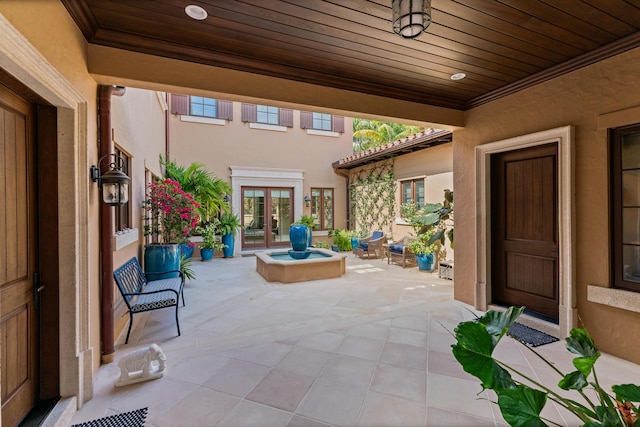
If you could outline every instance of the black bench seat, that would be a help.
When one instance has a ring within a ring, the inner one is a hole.
[[[184,275],[181,271],[167,272],[177,274],[176,278],[165,278],[157,280],[150,279],[155,275],[166,275],[166,273],[144,273],[136,257],[134,257],[113,272],[114,278],[127,306],[130,317],[129,325],[125,343],[128,343],[133,321],[133,314],[147,311],[176,306],[176,323],[179,337],[180,333],[178,314],[180,295],[185,306],[183,293],[184,281]]]

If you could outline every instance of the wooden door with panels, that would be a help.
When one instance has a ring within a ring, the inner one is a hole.
[[[559,318],[559,253],[557,175],[558,148],[556,143],[543,145],[495,154],[491,156],[491,278],[492,302],[496,304],[526,306],[528,312],[557,323]]]
[[[0,190],[3,202],[0,206],[0,356],[1,378],[0,387],[2,407],[1,417],[3,426],[14,426],[34,407],[38,397],[39,378],[38,319],[35,304],[35,292],[37,288],[37,245],[36,148],[34,125],[35,109],[31,103],[0,85]]]

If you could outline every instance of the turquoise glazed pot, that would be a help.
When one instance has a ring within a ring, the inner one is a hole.
[[[221,240],[223,244],[224,244],[228,247],[223,248],[223,257],[226,258],[233,257],[234,251],[234,244],[235,238],[233,233],[230,233],[223,235]]]
[[[207,261],[212,259],[213,258],[214,250],[213,248],[208,248],[206,249],[200,249],[201,259],[203,261]]]
[[[180,245],[176,244],[168,244],[166,245],[149,245],[145,247],[144,260],[144,266],[145,272],[149,280],[155,280],[178,277],[178,272],[168,273],[164,272],[177,271],[180,269],[180,260],[181,254]],[[165,273],[163,274],[149,274],[151,273]]]
[[[312,228],[308,227],[307,226],[308,239],[307,243],[307,247],[312,247],[313,243],[313,241],[312,236],[313,238],[312,232]]]
[[[309,234],[308,227],[304,225],[300,224],[291,225],[289,235],[291,244],[293,250],[298,251],[305,251],[308,246]]]
[[[351,241],[352,249],[355,253],[355,251],[359,244],[359,239],[357,238],[352,238],[350,239]]]
[[[184,258],[188,259],[192,258],[195,247],[193,246],[189,247],[189,245],[185,244],[180,244],[181,253]]]
[[[424,271],[433,271],[435,258],[434,254],[416,254],[415,257],[418,265],[418,269]]]

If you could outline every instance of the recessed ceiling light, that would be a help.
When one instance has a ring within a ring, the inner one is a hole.
[[[464,73],[458,73],[451,75],[450,79],[451,78],[453,80],[460,80],[466,77],[466,74]]]
[[[185,8],[185,13],[190,17],[193,19],[198,20],[203,20],[207,18],[208,14],[205,9],[199,6],[195,5],[187,5]]]

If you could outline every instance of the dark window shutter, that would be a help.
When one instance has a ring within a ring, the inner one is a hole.
[[[253,104],[244,104],[243,102],[242,107],[242,116],[241,118],[242,122],[246,122],[255,123],[257,120],[257,105]]]
[[[233,120],[233,102],[231,101],[218,100],[218,118],[220,119],[229,120],[229,121]]]
[[[179,115],[189,115],[189,95],[171,94],[171,113]]]
[[[344,117],[342,116],[333,116],[333,131],[335,132],[344,133],[345,129],[344,128]]]
[[[279,111],[279,122],[280,126],[293,127],[293,110],[289,109],[284,109],[280,108]]]
[[[305,111],[301,111],[300,114],[300,127],[303,129],[311,129],[313,126],[313,116],[312,112]]]

